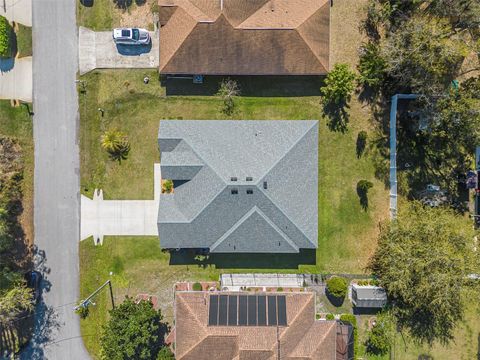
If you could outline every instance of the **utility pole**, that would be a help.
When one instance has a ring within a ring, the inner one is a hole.
[[[107,280],[106,282],[97,289],[89,296],[85,299],[80,302],[80,304],[74,307],[74,311],[76,311],[80,308],[82,307],[87,308],[93,302],[90,300],[106,286],[109,285],[109,288],[110,296],[112,304],[112,308],[115,308],[112,285],[111,284],[111,280]]]

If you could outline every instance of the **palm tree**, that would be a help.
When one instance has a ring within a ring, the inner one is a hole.
[[[119,161],[127,159],[130,149],[130,145],[127,138],[125,134],[115,129],[107,130],[101,137],[101,145],[103,149],[107,152],[112,160],[117,160]]]

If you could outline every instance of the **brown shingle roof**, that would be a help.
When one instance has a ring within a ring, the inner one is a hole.
[[[160,37],[160,73],[175,74],[261,75],[292,75],[323,74],[327,72],[329,64],[329,13],[330,9],[328,0],[159,0],[162,27]],[[178,9],[172,13],[172,6]]]
[[[176,326],[175,353],[177,360],[263,360],[278,359],[278,352],[280,348],[281,358],[287,360],[300,359],[304,360],[325,359],[334,359],[336,350],[336,321],[315,321],[315,299],[313,293],[281,293],[286,296],[287,327],[263,326],[208,326],[209,292],[177,292],[175,299],[175,322]],[[222,292],[222,294],[237,294],[239,293]]]

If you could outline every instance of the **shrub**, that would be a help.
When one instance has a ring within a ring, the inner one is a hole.
[[[347,292],[347,282],[344,278],[335,276],[327,280],[327,289],[329,293],[333,296],[337,298],[344,298]]]
[[[282,287],[278,287],[277,290],[279,292],[283,292],[284,289]]]
[[[175,360],[175,358],[172,352],[168,346],[165,346],[161,348],[157,356],[157,360]]]
[[[357,194],[359,197],[362,208],[366,210],[368,207],[368,190],[373,187],[373,185],[370,181],[366,180],[360,180],[357,184]]]
[[[393,320],[390,314],[384,311],[384,313],[380,313],[377,317],[376,323],[373,327],[368,333],[368,338],[366,342],[366,348],[368,353],[378,355],[386,355],[389,351],[395,335],[395,329]]]
[[[202,285],[199,283],[197,282],[193,284],[192,289],[195,291],[202,291]]]
[[[325,80],[325,86],[321,87],[321,92],[324,97],[325,102],[331,104],[340,104],[348,102],[352,93],[354,89],[354,81],[356,77],[352,70],[350,70],[348,64],[336,64],[331,72],[327,76]]]
[[[0,57],[7,58],[12,56],[12,38],[14,34],[13,30],[8,20],[4,17],[0,15]]]
[[[326,320],[334,320],[335,318],[333,314],[330,313],[326,315]]]
[[[169,180],[165,180],[163,184],[163,188],[165,193],[171,193],[173,189],[173,181],[168,179]]]
[[[352,325],[353,329],[353,334],[354,352],[353,357],[355,360],[355,355],[358,354],[357,341],[358,337],[357,332],[357,324],[356,317],[352,314],[342,314],[340,317],[340,321]]]
[[[356,142],[356,152],[357,158],[360,158],[364,152],[367,144],[367,136],[368,136],[366,131],[360,131],[358,134]]]

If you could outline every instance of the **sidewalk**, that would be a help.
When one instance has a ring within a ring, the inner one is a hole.
[[[10,22],[14,21],[30,27],[32,26],[32,0],[0,0],[0,15],[6,17]]]

